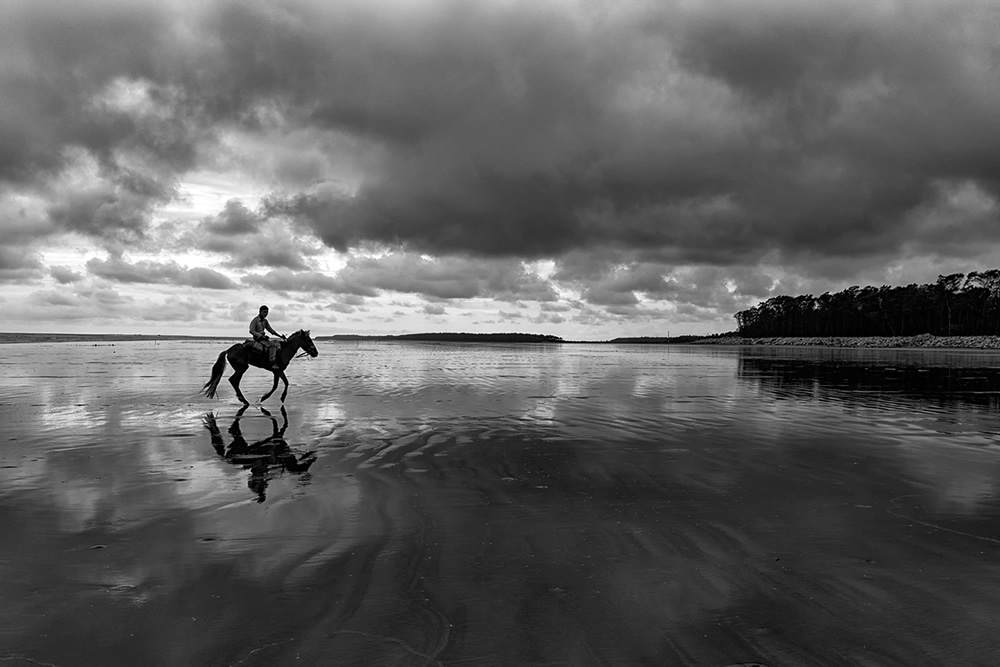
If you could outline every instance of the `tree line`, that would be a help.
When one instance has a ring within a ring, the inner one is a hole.
[[[854,286],[832,294],[773,297],[754,307],[735,314],[739,335],[746,337],[894,336],[908,336],[924,334],[943,335],[1000,335],[1000,268],[986,271],[940,275],[934,283],[899,286],[864,287]]]

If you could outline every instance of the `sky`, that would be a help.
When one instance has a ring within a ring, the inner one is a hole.
[[[778,294],[820,294],[852,286],[933,282],[939,274],[1000,268],[1000,1],[933,1],[529,0],[238,0],[0,0],[0,331],[242,335],[262,303],[279,333],[309,328],[316,335],[450,331],[545,333],[573,341],[734,331],[733,314]]]

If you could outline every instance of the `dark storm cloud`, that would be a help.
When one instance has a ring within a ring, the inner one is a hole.
[[[552,313],[545,313],[543,312],[532,318],[531,317],[531,322],[537,324],[561,324],[566,321],[564,317],[558,314]]]
[[[39,278],[42,274],[42,266],[40,260],[34,255],[20,248],[0,246],[0,282],[21,282]]]
[[[249,209],[240,200],[230,200],[218,214],[204,218],[192,231],[180,235],[173,245],[179,249],[195,248],[200,250],[228,255],[225,265],[236,268],[267,267],[301,271],[313,268],[305,256],[317,253],[315,240],[311,243],[283,225],[264,220],[258,212]]]
[[[357,309],[357,305],[340,301],[329,302],[326,308],[340,313],[347,314],[354,313]]]
[[[59,284],[71,284],[79,281],[83,279],[83,275],[65,266],[52,266],[50,269],[50,274]]]
[[[445,314],[446,310],[442,305],[438,304],[425,304],[420,311],[427,315],[441,315]]]
[[[638,303],[638,299],[631,290],[615,290],[598,287],[592,287],[585,290],[582,296],[585,301],[594,305],[611,306],[634,305]]]
[[[134,192],[113,183],[104,182],[90,186],[53,195],[54,202],[47,211],[50,220],[63,229],[97,237],[126,237],[140,235],[145,231],[150,215],[157,204],[167,203],[170,195],[158,188]]]
[[[200,229],[207,234],[223,236],[240,236],[257,232],[261,228],[262,220],[260,215],[246,207],[244,203],[238,200],[230,200],[225,205],[222,211],[216,216],[204,220]]]
[[[984,0],[957,3],[760,2],[502,3],[389,3],[296,1],[118,3],[109,1],[68,3],[12,2],[5,6],[0,36],[0,183],[45,200],[49,226],[104,239],[142,238],[157,207],[176,196],[178,181],[194,168],[240,166],[274,187],[259,214],[235,203],[203,224],[198,248],[230,254],[231,266],[312,269],[299,247],[262,234],[262,218],[290,218],[340,251],[378,243],[444,256],[555,257],[595,248],[621,253],[627,263],[653,250],[671,264],[748,267],[768,255],[808,270],[825,258],[868,258],[871,266],[911,251],[971,257],[982,244],[997,242],[997,197],[1000,192],[1000,56],[997,6]],[[508,273],[495,279],[473,272],[438,277],[428,268],[393,276],[363,261],[344,270],[372,288],[451,298],[515,296],[533,288],[537,300],[553,296]],[[623,305],[630,293],[669,294],[651,272],[626,284],[585,285],[593,302]],[[310,149],[297,161],[287,143]]]
[[[295,270],[305,270],[311,268],[309,264],[301,255],[302,250],[293,240],[286,238],[257,238],[247,239],[228,249],[232,257],[229,265],[237,267],[259,266],[283,268]]]
[[[437,258],[427,258],[407,253],[392,253],[377,258],[361,257],[353,258],[338,274],[342,278],[383,290],[416,294],[429,298],[446,299],[493,298],[505,300],[527,300],[550,301],[557,298],[552,286],[524,267],[521,262],[508,260],[489,260],[449,256]]]
[[[55,290],[43,290],[32,293],[18,316],[28,321],[40,323],[72,321],[110,324],[117,329],[143,322],[160,322],[183,321],[187,327],[199,322],[206,310],[212,309],[201,299],[169,297],[162,299],[142,299],[122,294],[111,288],[78,285]]]
[[[43,241],[60,230],[52,223],[42,211],[27,208],[22,202],[17,201],[12,188],[5,192],[3,188],[0,188],[0,243],[10,246],[17,246],[30,244],[35,241]]]
[[[997,13],[990,3],[907,3],[900,4],[760,2],[632,5],[597,22],[580,10],[574,21],[558,20],[549,6],[488,13],[467,5],[452,13],[428,11],[400,43],[378,19],[338,44],[336,72],[323,82],[334,85],[348,72],[356,72],[367,97],[354,93],[339,99],[317,88],[318,123],[368,138],[384,152],[354,193],[322,188],[270,201],[269,212],[303,219],[331,246],[344,250],[367,240],[408,244],[429,252],[471,251],[479,254],[549,256],[599,243],[622,248],[670,247],[678,262],[743,263],[776,248],[788,255],[875,255],[899,250],[905,238],[935,232],[915,224],[914,213],[939,201],[938,183],[977,183],[994,195],[1000,178],[1000,131],[993,118],[1000,98],[997,76]],[[347,44],[363,40],[364,63],[353,58]],[[991,232],[969,229],[972,239]]]
[[[305,292],[310,293],[325,292],[363,296],[377,296],[376,290],[369,286],[357,282],[350,278],[332,277],[324,273],[311,271],[304,271],[298,272],[285,269],[275,269],[263,274],[249,274],[243,278],[245,283],[262,287],[279,292]]]
[[[165,5],[150,3],[90,2],[5,3],[0,30],[0,93],[5,101],[0,110],[0,180],[47,202],[49,220],[62,229],[97,237],[135,237],[145,230],[153,210],[173,198],[177,175],[195,164],[196,146],[205,139],[205,126],[186,103],[188,93],[174,84],[184,47],[178,41],[179,18]]]
[[[804,282],[786,286],[760,268],[710,266],[710,265],[677,267],[670,264],[654,262],[623,262],[600,253],[591,258],[579,253],[571,253],[565,265],[559,266],[553,276],[565,286],[578,289],[585,304],[605,308],[607,313],[621,317],[662,318],[670,312],[687,315],[694,311],[682,311],[682,306],[694,308],[706,320],[728,320],[730,315],[776,293],[779,289],[807,287]],[[663,310],[663,302],[672,302],[674,311]]]
[[[340,270],[330,274],[313,271],[296,271],[276,269],[263,274],[249,274],[244,279],[247,283],[282,292],[325,292],[372,297],[384,291],[418,295],[431,300],[490,298],[512,301],[529,300],[546,302],[558,299],[552,285],[524,267],[521,262],[453,257],[428,258],[406,253],[392,253],[377,257],[354,257]]]
[[[0,179],[7,181],[31,181],[40,173],[52,173],[65,165],[67,146],[79,146],[105,157],[116,143],[135,134],[128,117],[89,112],[93,95],[116,77],[124,75],[142,76],[154,73],[156,56],[163,49],[163,39],[168,36],[166,12],[147,4],[102,3],[18,2],[5,3],[0,31],[0,78],[5,100],[0,128]]]
[[[182,271],[175,280],[177,284],[210,289],[232,289],[237,286],[232,280],[220,273],[211,269],[203,267],[193,267]]]
[[[236,236],[213,236],[203,237],[192,245],[196,248],[205,251],[229,255],[224,264],[235,268],[268,267],[296,270],[307,270],[312,268],[303,254],[304,248],[291,237],[271,234],[270,235]]]
[[[130,263],[116,257],[105,260],[94,258],[88,261],[86,266],[93,275],[116,282],[146,284],[168,284],[207,289],[234,289],[237,285],[231,279],[212,269],[202,267],[186,268],[179,265],[175,262],[164,263],[148,261]]]

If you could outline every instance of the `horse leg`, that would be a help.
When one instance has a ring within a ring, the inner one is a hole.
[[[272,395],[278,386],[279,376],[280,371],[274,370],[272,372],[274,377],[273,382],[272,388],[265,394],[261,397],[260,402],[263,402]]]
[[[234,366],[234,372],[232,376],[230,376],[229,381],[233,387],[239,400],[246,406],[249,405],[249,401],[245,397],[242,392],[239,385],[242,377],[248,368],[247,366]]]
[[[287,393],[289,384],[287,379],[283,371],[278,371],[280,378],[284,383],[284,387],[283,392],[280,398],[281,402],[284,403]]]

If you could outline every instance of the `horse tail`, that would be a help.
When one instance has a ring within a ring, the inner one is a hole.
[[[209,381],[203,386],[202,391],[207,398],[215,398],[217,393],[217,389],[224,372],[226,363],[226,356],[229,350],[224,350],[219,356],[212,369],[212,375]]]

